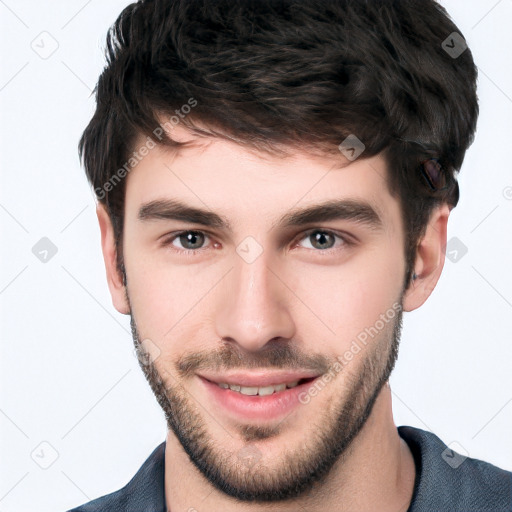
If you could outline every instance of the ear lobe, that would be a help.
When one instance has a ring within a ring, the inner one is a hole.
[[[98,202],[96,211],[101,233],[101,243],[106,272],[107,281],[111,295],[113,304],[117,311],[123,314],[130,314],[130,309],[126,295],[126,289],[123,281],[123,277],[117,268],[117,253],[115,243],[114,229],[109,215],[104,205]]]
[[[448,204],[444,203],[433,211],[427,225],[426,231],[417,248],[415,264],[416,279],[412,280],[403,298],[403,311],[412,311],[422,306],[434,289],[440,277],[444,265],[447,234],[447,223],[450,212]]]

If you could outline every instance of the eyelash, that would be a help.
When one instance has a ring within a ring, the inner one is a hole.
[[[343,241],[342,247],[334,247],[329,249],[321,250],[309,249],[324,255],[331,255],[344,247],[348,248],[356,244],[348,236],[344,236],[333,231],[319,228],[313,228],[301,234],[301,238],[294,239],[298,242],[306,238],[313,233],[317,232],[331,235]],[[171,243],[182,235],[190,233],[195,233],[204,235],[209,238],[212,236],[206,232],[197,230],[186,230],[171,234],[171,235],[163,240],[162,246],[167,247],[171,247],[171,250],[179,254],[186,256],[194,256],[207,249],[203,247],[198,249],[177,249]]]

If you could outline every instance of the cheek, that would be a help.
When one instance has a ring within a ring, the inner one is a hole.
[[[169,339],[176,339],[187,334],[190,340],[191,322],[197,319],[204,319],[208,302],[205,298],[218,280],[218,275],[222,275],[220,271],[198,265],[175,265],[161,258],[155,258],[136,250],[131,252],[129,257],[125,258],[125,264],[128,280],[128,292],[132,309],[140,335],[147,337],[156,341],[167,343]]]
[[[398,301],[402,283],[402,260],[393,256],[394,251],[381,249],[368,251],[337,267],[312,267],[298,274],[293,290],[309,309],[305,316],[301,313],[303,332],[310,332],[323,348],[337,354],[342,353],[360,333],[377,325],[377,330],[382,326],[381,316],[394,316],[399,307]]]

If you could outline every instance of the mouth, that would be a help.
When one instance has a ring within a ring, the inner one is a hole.
[[[269,421],[288,415],[305,402],[301,401],[301,396],[305,395],[320,375],[308,375],[300,374],[296,373],[268,374],[263,373],[255,374],[235,374],[220,376],[198,376],[209,398],[208,403],[213,402],[216,407],[216,414],[221,413],[239,421],[243,419],[248,420]]]
[[[267,396],[285,391],[287,389],[292,389],[300,385],[313,381],[316,378],[312,377],[310,378],[302,378],[298,380],[271,385],[261,386],[244,386],[240,384],[228,383],[224,382],[216,383],[221,389],[229,389],[232,391],[248,396]]]

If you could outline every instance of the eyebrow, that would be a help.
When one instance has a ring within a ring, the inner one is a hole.
[[[342,200],[333,200],[290,211],[283,215],[277,222],[272,225],[272,229],[278,227],[284,229],[303,226],[310,224],[338,220],[347,220],[362,224],[373,230],[382,230],[384,226],[383,220],[375,208],[367,202],[353,199],[344,199]],[[152,201],[142,205],[139,210],[138,217],[139,221],[166,220],[175,220],[232,232],[232,226],[228,219],[223,216],[208,210],[193,207],[175,199],[162,199]]]

